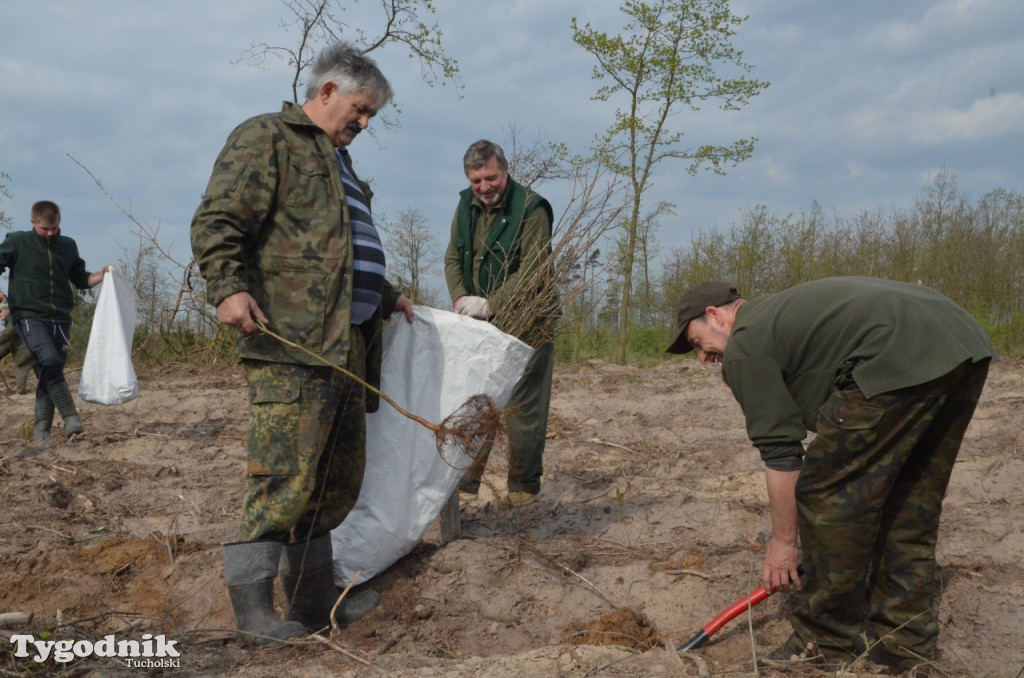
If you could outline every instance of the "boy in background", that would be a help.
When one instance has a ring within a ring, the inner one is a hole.
[[[9,233],[0,245],[0,273],[10,270],[8,297],[10,315],[19,336],[34,358],[37,378],[33,439],[44,440],[49,439],[55,409],[61,412],[67,437],[82,433],[84,429],[63,372],[68,349],[74,297],[71,285],[79,289],[93,288],[102,281],[105,269],[94,273],[87,271],[74,240],[60,233],[60,210],[56,203],[44,200],[34,203],[31,212],[32,230]]]

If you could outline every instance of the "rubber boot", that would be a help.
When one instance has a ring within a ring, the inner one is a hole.
[[[290,603],[287,620],[301,622],[307,629],[318,630],[330,625],[330,612],[340,594],[334,583],[333,552],[329,533],[310,540],[284,546],[280,570],[282,585]],[[335,612],[335,618],[339,625],[347,625],[355,622],[380,605],[382,597],[376,592],[369,589],[354,595],[346,595]]]
[[[16,368],[16,393],[20,395],[26,394],[28,392],[27,385],[27,379],[28,375],[31,370],[31,365],[18,365]]]
[[[74,435],[84,433],[84,428],[76,408],[73,397],[65,380],[50,382],[47,386],[47,390],[53,402],[63,418],[65,427],[65,435],[69,438]]]
[[[53,401],[48,395],[36,393],[34,423],[33,440],[48,440],[51,436],[51,428],[55,410]]]
[[[241,638],[248,638],[258,645],[267,645],[304,634],[306,629],[302,624],[291,621],[281,621],[276,615],[273,605],[273,581],[277,572],[282,543],[261,541],[228,543],[223,546],[225,578],[238,629],[248,635],[239,634]]]

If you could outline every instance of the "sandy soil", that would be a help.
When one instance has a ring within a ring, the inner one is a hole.
[[[0,638],[0,670],[5,675],[155,675],[520,677],[838,675],[800,662],[754,663],[751,653],[771,651],[789,635],[785,614],[798,594],[773,596],[720,631],[703,648],[681,656],[673,651],[721,610],[756,586],[769,522],[760,461],[744,436],[740,413],[715,368],[679,359],[648,370],[594,362],[556,370],[544,489],[534,505],[514,511],[502,505],[504,467],[492,457],[488,489],[461,510],[462,539],[441,545],[436,525],[416,549],[370,583],[385,598],[381,609],[332,637],[311,637],[280,648],[254,649],[231,640],[233,620],[223,581],[219,544],[234,537],[243,476],[245,399],[242,379],[232,364],[201,370],[180,366],[140,375],[142,398],[116,408],[81,404],[86,436],[36,447],[25,441],[31,427],[32,395],[0,397],[6,422],[0,437],[0,612],[32,612],[35,618],[5,631],[94,641],[111,632],[124,639],[162,633],[179,642],[180,668],[127,669],[112,659],[93,658],[34,666]],[[940,540],[941,675],[1018,678],[1024,668],[1024,502],[1024,363],[997,363],[958,462],[946,504]],[[874,676],[878,669],[861,659],[840,675]]]

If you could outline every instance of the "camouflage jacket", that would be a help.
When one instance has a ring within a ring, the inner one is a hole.
[[[308,118],[300,106],[286,102],[281,113],[259,115],[244,122],[231,133],[218,157],[203,198],[193,218],[191,233],[192,252],[206,282],[207,301],[215,306],[235,292],[247,291],[267,316],[270,329],[335,364],[345,365],[350,339],[353,260],[351,228],[340,169],[331,139]],[[239,358],[275,362],[320,365],[315,359],[268,336],[261,334],[238,338]],[[371,378],[379,371],[381,313],[362,325],[368,347],[367,375]],[[390,311],[399,295],[385,282],[382,305]],[[360,182],[368,200],[372,195],[368,185]]]

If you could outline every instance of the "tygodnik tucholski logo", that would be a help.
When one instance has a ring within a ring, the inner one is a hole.
[[[68,663],[75,659],[93,656],[118,658],[123,659],[126,665],[133,668],[180,667],[180,652],[174,647],[178,641],[166,639],[164,635],[143,634],[141,640],[117,640],[114,635],[106,635],[101,640],[94,642],[87,640],[36,640],[33,635],[21,634],[11,635],[10,642],[15,646],[14,657],[30,658],[35,662],[42,664],[51,658],[58,663]]]

